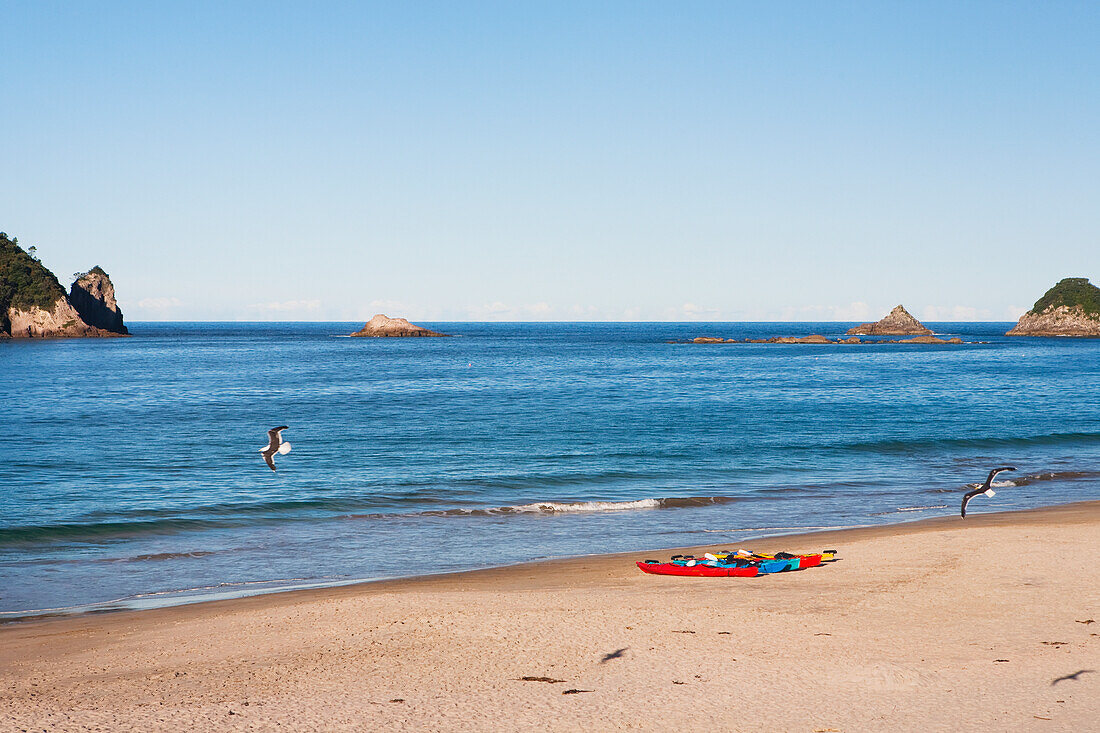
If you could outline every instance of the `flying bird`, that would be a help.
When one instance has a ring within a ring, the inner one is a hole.
[[[965,519],[967,505],[972,498],[980,494],[984,494],[989,497],[993,497],[995,493],[991,487],[992,481],[997,474],[1007,471],[1016,471],[1015,467],[1007,466],[992,469],[983,485],[965,494],[962,500],[961,511],[961,516]]]
[[[276,470],[273,457],[276,453],[284,455],[290,452],[291,448],[291,444],[281,439],[281,432],[289,428],[286,425],[273,428],[268,431],[269,441],[268,445],[259,449],[265,461],[272,471]]]

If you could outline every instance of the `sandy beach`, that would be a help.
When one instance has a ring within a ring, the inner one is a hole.
[[[668,552],[565,560],[441,576],[287,593],[162,609],[15,623],[0,628],[0,728],[7,730],[696,730],[701,731],[1088,730],[1100,719],[1100,571],[1092,561],[1100,552],[1100,501],[1030,511],[935,519],[889,527],[859,529],[756,541],[752,549],[808,551],[836,546],[842,560],[820,568],[759,578],[699,579],[646,576],[631,561]]]

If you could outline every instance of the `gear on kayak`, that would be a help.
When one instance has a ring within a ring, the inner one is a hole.
[[[653,560],[640,561],[636,563],[641,571],[651,574],[697,577],[750,577],[799,570],[817,566],[825,562],[833,562],[836,558],[837,550],[827,550],[812,554],[796,554],[785,552],[770,554],[758,554],[744,549],[733,552],[706,553],[701,557],[679,554],[673,555],[669,562]]]

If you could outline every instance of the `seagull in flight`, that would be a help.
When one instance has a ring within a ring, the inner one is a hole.
[[[272,471],[276,470],[273,457],[276,453],[284,455],[290,452],[291,448],[291,444],[281,439],[281,433],[289,427],[284,425],[273,428],[268,431],[269,440],[269,444],[259,449],[265,461]]]
[[[971,499],[980,494],[984,494],[989,497],[993,497],[995,493],[991,487],[994,477],[1001,472],[1010,471],[1016,471],[1015,467],[1007,466],[992,469],[983,485],[965,494],[962,500],[961,511],[961,516],[965,519],[967,506]]]

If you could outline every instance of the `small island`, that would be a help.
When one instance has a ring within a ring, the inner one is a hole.
[[[756,344],[806,344],[829,345],[845,345],[858,344],[865,345],[888,344],[961,344],[966,343],[961,338],[955,337],[944,339],[931,335],[922,335],[904,339],[880,339],[865,341],[857,337],[840,338],[833,340],[819,334],[812,334],[804,337],[784,336],[777,336],[760,339],[746,339],[742,341],[731,338],[711,337],[703,336],[692,339],[689,343],[700,344],[726,344],[733,343]]]
[[[416,325],[403,318],[390,318],[383,314],[376,314],[358,331],[350,335],[354,337],[446,337],[450,335],[433,331]]]
[[[857,335],[895,335],[930,336],[934,333],[922,324],[910,314],[900,303],[889,314],[879,321],[874,323],[865,323],[850,329],[845,333],[850,336]]]
[[[886,344],[964,344],[963,340],[957,337],[946,339],[936,337],[933,332],[908,313],[904,306],[899,304],[885,317],[876,323],[865,323],[850,329],[845,334],[847,338],[831,339],[819,334],[813,334],[806,336],[775,336],[768,338],[746,339],[739,343],[768,344],[797,344],[840,345],[861,344],[865,345]],[[738,343],[737,339],[706,336],[693,338],[690,343],[701,344]],[[860,335],[880,336],[893,335],[912,337],[904,339],[885,339],[861,340]]]
[[[0,338],[107,337],[128,335],[109,275],[98,266],[78,275],[67,295],[54,274],[39,261],[34,247],[23,250],[17,240],[0,231]]]
[[[1087,278],[1064,278],[1045,293],[1006,335],[1011,336],[1079,337],[1100,337],[1100,289],[1090,283]]]

